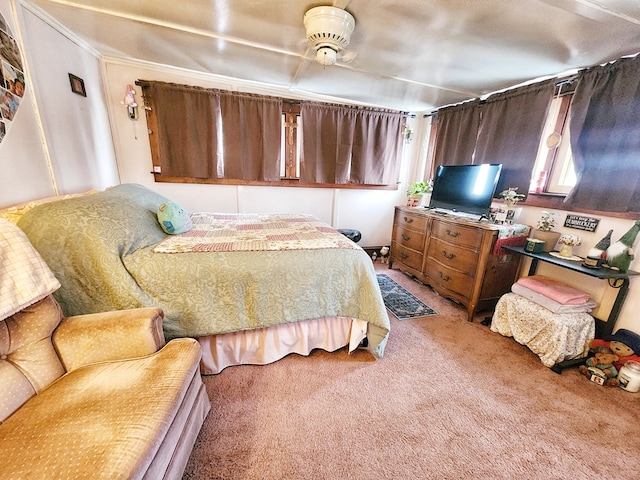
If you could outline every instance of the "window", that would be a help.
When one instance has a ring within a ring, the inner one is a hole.
[[[478,155],[482,150],[478,148],[487,119],[486,110],[481,113],[481,126],[474,150],[474,163],[482,163],[485,159],[499,163],[507,164],[523,176],[522,190],[538,193],[527,197],[526,204],[538,207],[585,212],[605,212],[609,216],[638,219],[640,215],[640,163],[637,159],[640,151],[640,137],[637,133],[640,98],[640,55],[635,55],[579,71],[574,77],[559,80],[549,94],[552,104],[546,103],[539,124],[517,125],[517,129],[499,138],[490,127],[485,143],[498,151],[522,144],[524,139],[533,141],[533,149],[510,152],[506,155]],[[438,132],[436,138],[452,139],[454,147],[460,131],[455,129],[451,132]],[[513,119],[501,113],[494,122],[498,127],[511,126]],[[531,108],[520,107],[515,120],[532,118]],[[509,178],[506,186],[521,186]],[[439,144],[436,140],[436,154],[430,161],[436,162]],[[485,105],[489,102],[493,94],[487,98]]]
[[[282,98],[159,82],[137,81],[143,91],[155,182],[322,187],[337,188],[374,188],[397,189],[400,162],[402,153],[402,130],[405,120],[402,112],[372,108],[286,100]]]
[[[574,168],[571,150],[569,122],[572,93],[559,93],[551,102],[540,144],[533,172],[529,192],[540,194],[544,193],[565,195],[575,186],[577,179]],[[562,89],[562,83],[559,88]]]
[[[282,178],[288,180],[298,180],[300,175],[301,137],[300,133],[302,130],[302,120],[300,114],[300,103],[284,101],[283,104],[281,146],[280,173]]]

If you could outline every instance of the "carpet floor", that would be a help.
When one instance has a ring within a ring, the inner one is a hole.
[[[640,445],[635,443],[640,427],[640,395],[593,384],[572,368],[558,375],[542,365],[537,356],[512,339],[496,334],[480,323],[486,313],[467,323],[464,309],[396,271],[377,265],[378,273],[385,273],[440,313],[433,316],[402,320],[389,316],[392,328],[384,358],[376,360],[365,349],[349,354],[344,349],[331,353],[317,350],[307,357],[291,355],[271,365],[230,367],[217,375],[203,377],[212,405],[188,463],[183,479],[499,479],[584,479],[613,477],[640,478]]]

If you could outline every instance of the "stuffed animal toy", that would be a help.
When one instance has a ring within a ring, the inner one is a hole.
[[[157,210],[157,218],[163,231],[168,234],[179,234],[187,232],[193,228],[193,224],[190,215],[176,203],[172,202],[167,202],[160,204]]]
[[[612,353],[608,353],[604,351],[597,351],[594,356],[587,359],[585,365],[580,365],[579,369],[581,373],[591,380],[591,381],[600,385],[614,386],[618,386],[619,382],[617,378],[618,371],[614,365],[614,362],[618,361],[619,357]]]
[[[386,264],[388,263],[389,246],[383,246],[380,250],[381,259],[381,263]]]
[[[590,348],[595,351],[603,346],[619,357],[618,361],[614,362],[615,367],[619,370],[627,360],[632,360],[640,362],[640,335],[626,329],[619,329],[614,334],[609,336],[604,339],[595,339],[591,341]]]

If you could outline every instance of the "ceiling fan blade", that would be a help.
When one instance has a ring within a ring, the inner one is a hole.
[[[353,62],[356,58],[358,54],[355,52],[351,50],[345,49],[340,52],[338,56],[341,62],[344,63],[349,63]]]

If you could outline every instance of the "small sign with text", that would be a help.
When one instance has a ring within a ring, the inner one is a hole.
[[[577,229],[590,232],[594,232],[598,225],[600,219],[592,217],[587,217],[575,215],[567,215],[565,221],[564,225],[565,227]]]

